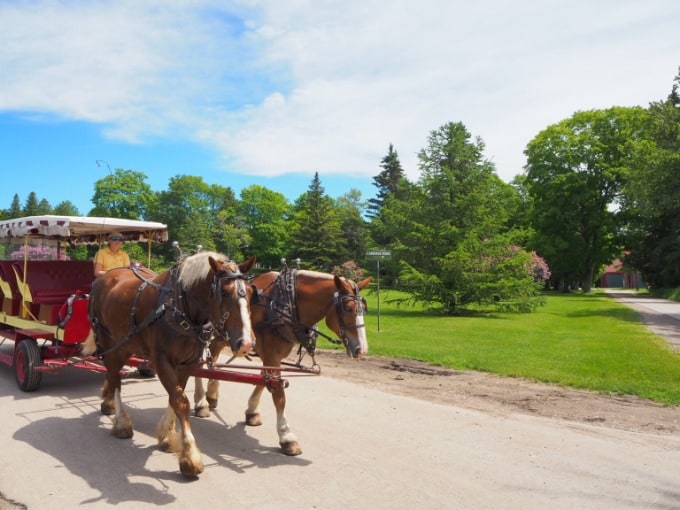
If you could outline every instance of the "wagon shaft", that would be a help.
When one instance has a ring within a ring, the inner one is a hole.
[[[285,379],[278,377],[265,376],[260,373],[247,373],[221,369],[197,367],[192,370],[191,376],[216,380],[245,383],[256,385],[265,385],[269,390],[285,388],[289,387],[289,382]]]

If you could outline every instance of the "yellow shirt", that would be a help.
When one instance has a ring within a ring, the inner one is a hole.
[[[128,254],[121,249],[117,253],[113,253],[108,246],[98,251],[94,258],[94,264],[101,263],[104,271],[119,267],[125,267],[130,266],[130,259]]]

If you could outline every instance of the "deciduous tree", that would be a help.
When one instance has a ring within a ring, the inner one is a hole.
[[[635,147],[635,157],[630,169],[624,195],[623,208],[626,221],[626,246],[628,250],[625,259],[626,263],[639,270],[649,284],[655,287],[680,287],[680,95],[678,89],[680,78],[680,69],[670,94],[665,100],[651,103],[648,109],[650,115],[649,138],[638,142]]]
[[[532,245],[548,262],[554,279],[566,287],[577,281],[587,293],[591,288],[596,269],[608,263],[621,253],[622,247],[618,232],[616,204],[620,197],[626,166],[630,164],[632,142],[642,135],[647,114],[642,108],[629,108],[615,107],[610,109],[578,112],[568,119],[548,127],[537,135],[527,146],[526,186],[531,196],[532,206],[531,224],[535,231]]]

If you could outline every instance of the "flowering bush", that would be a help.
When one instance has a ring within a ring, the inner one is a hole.
[[[28,246],[28,260],[58,260],[57,254],[58,252],[56,247],[42,246]],[[25,253],[25,246],[21,246],[19,249],[11,253],[10,258],[13,260],[23,260]],[[60,255],[59,260],[70,260],[70,258],[63,250]]]
[[[548,265],[545,260],[534,252],[532,252],[532,261],[531,266],[535,283],[536,282],[544,282],[550,279],[551,275],[551,272]]]
[[[343,263],[342,266],[334,266],[332,272],[332,273],[346,278],[355,281],[363,280],[364,270],[355,262],[351,260]]]

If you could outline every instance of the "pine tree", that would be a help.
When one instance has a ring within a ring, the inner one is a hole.
[[[296,225],[293,241],[292,253],[294,258],[299,257],[305,267],[323,271],[329,272],[333,266],[342,262],[340,254],[344,251],[343,238],[337,211],[331,198],[326,195],[319,178],[318,172],[316,172],[307,192],[298,199],[294,218]]]
[[[30,192],[26,200],[25,205],[23,209],[23,216],[32,216],[39,215],[40,213],[39,205],[36,193],[34,192]]]
[[[370,218],[377,218],[387,199],[391,195],[397,193],[401,182],[406,179],[397,152],[390,143],[387,155],[381,161],[381,167],[384,169],[378,175],[373,178],[374,182],[373,185],[377,187],[378,191],[376,197],[368,200],[368,208],[367,216]]]
[[[23,215],[23,212],[18,194],[15,194],[13,198],[12,203],[8,212],[9,214],[9,218],[17,218]]]

